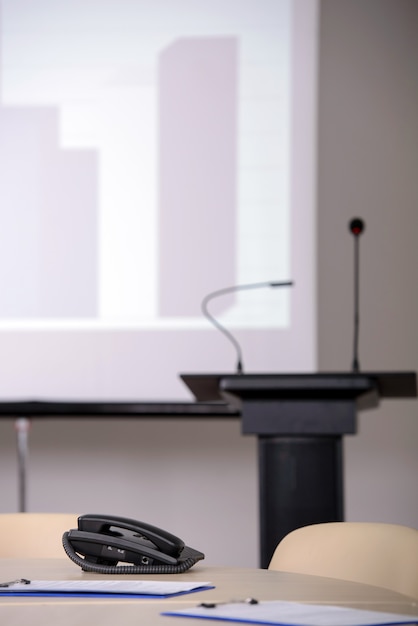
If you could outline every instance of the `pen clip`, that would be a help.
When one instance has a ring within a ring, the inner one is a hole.
[[[23,578],[19,579],[17,579],[12,581],[1,583],[0,584],[0,588],[4,588],[12,586],[18,584],[26,584],[24,585],[30,584],[31,581],[27,579]]]
[[[247,599],[239,600],[232,600],[228,602],[203,602],[198,605],[199,607],[206,608],[215,608],[220,605],[223,605],[233,603],[243,603],[252,605],[257,604],[258,604],[258,600],[254,598],[245,598]]]

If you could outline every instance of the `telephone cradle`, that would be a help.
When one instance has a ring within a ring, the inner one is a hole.
[[[62,540],[64,549],[68,557],[85,571],[106,574],[176,574],[185,572],[200,560],[204,559],[204,553],[187,546],[182,540],[168,532],[146,523],[122,517],[108,516],[97,514],[87,514],[78,517],[78,529],[71,529],[63,534]]]

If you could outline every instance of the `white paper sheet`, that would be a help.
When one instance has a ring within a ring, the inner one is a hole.
[[[191,592],[197,589],[211,587],[211,583],[205,582],[169,581],[141,580],[107,580],[66,581],[54,580],[32,580],[29,584],[21,583],[11,583],[6,587],[0,587],[0,593],[8,594],[15,593],[56,593],[57,595],[86,593],[93,594],[129,594],[146,596],[150,595],[165,596],[174,594]]]
[[[269,601],[250,604],[246,601],[223,604],[221,603],[212,608],[199,607],[163,613],[167,615],[185,616],[221,620],[284,626],[379,626],[397,624],[418,624],[418,613],[414,616],[353,609],[337,606],[315,604],[307,604],[279,601]]]

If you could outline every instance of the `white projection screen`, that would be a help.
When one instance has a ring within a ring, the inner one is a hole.
[[[4,0],[0,1],[0,382],[1,399],[186,400],[192,397],[179,378],[180,373],[235,372],[236,356],[233,345],[201,313],[201,301],[210,292],[230,286],[277,280],[294,280],[293,288],[244,290],[212,300],[209,311],[232,333],[242,347],[244,372],[312,371],[316,365],[315,330],[315,161],[317,6],[314,0]]]

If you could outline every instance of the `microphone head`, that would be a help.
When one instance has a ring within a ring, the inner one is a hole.
[[[365,228],[365,224],[361,218],[354,218],[350,221],[349,225],[349,229],[352,234],[357,237],[362,233]]]

